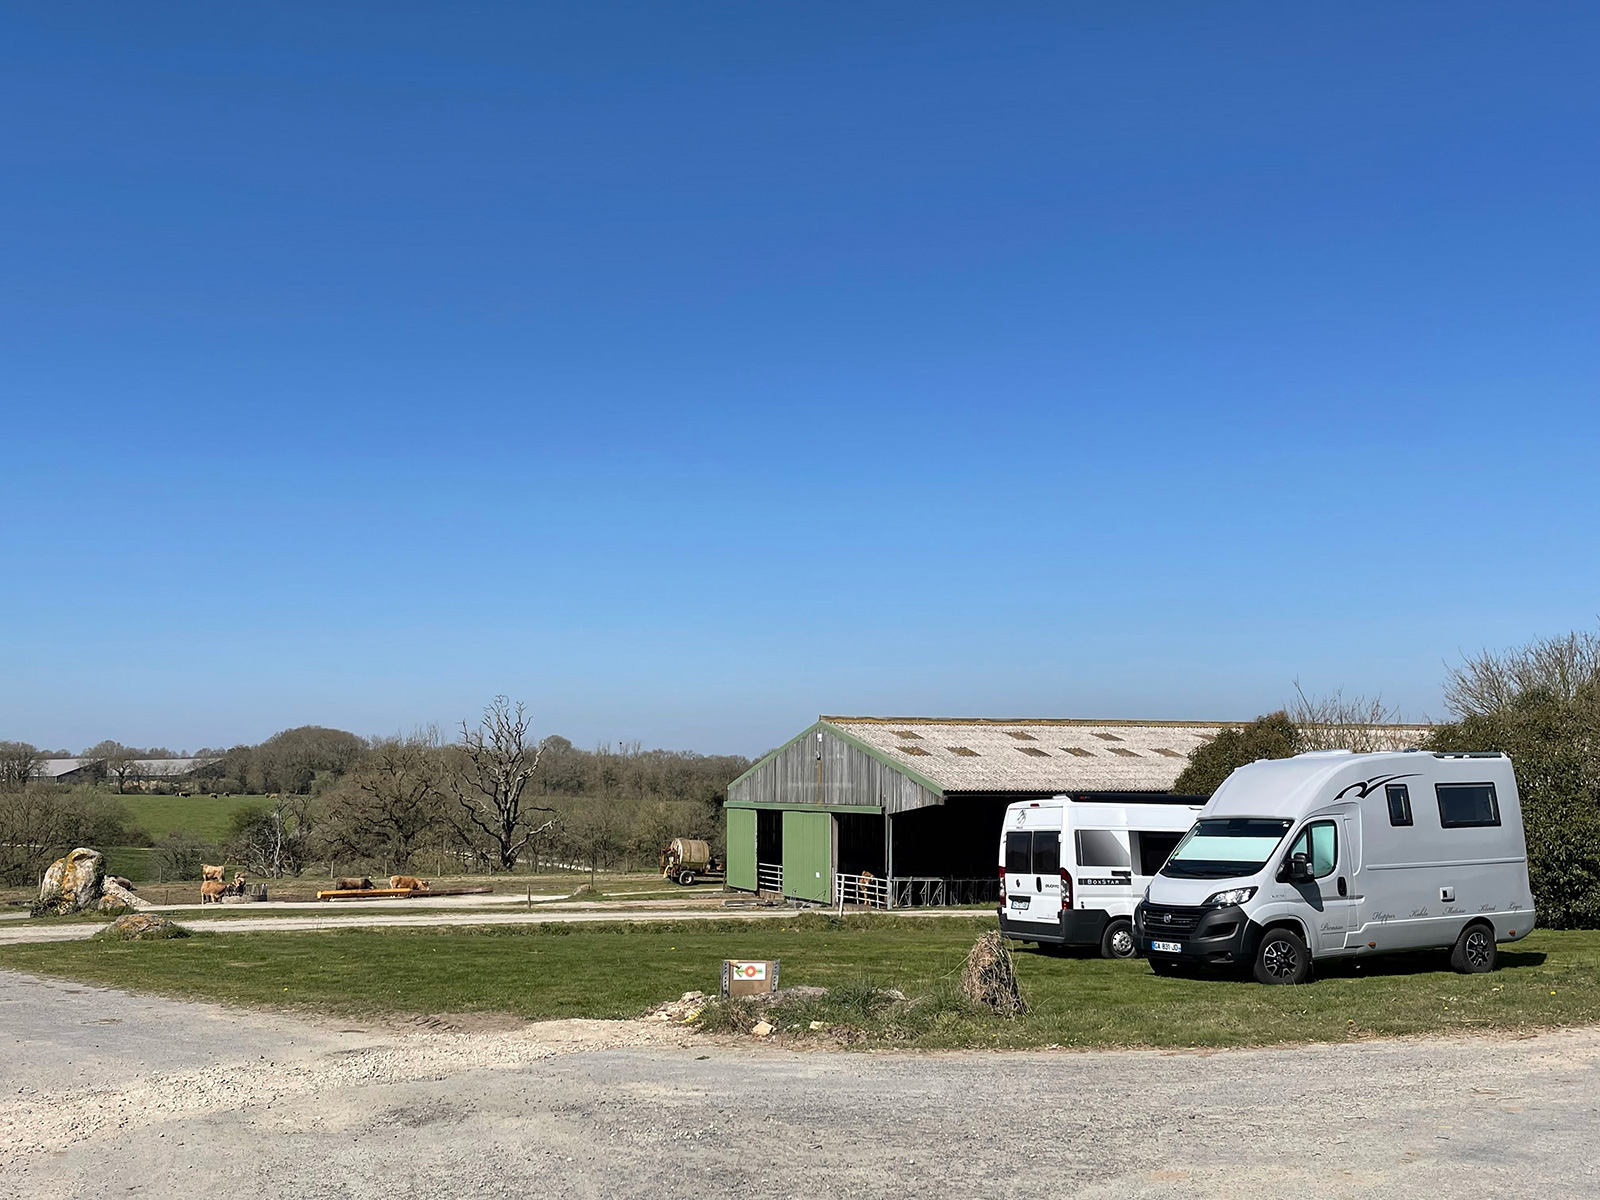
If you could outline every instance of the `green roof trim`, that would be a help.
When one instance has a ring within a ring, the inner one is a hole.
[[[800,733],[766,755],[727,786],[730,790],[798,742],[819,730],[823,730],[874,759],[909,778],[927,790],[941,797],[945,794],[942,786],[914,769],[855,737],[826,719],[819,719]],[[748,806],[733,801],[735,806]]]
[[[847,814],[883,815],[883,807],[876,805],[845,805],[785,804],[749,801],[735,801],[724,804],[724,809],[781,811],[814,811]]]

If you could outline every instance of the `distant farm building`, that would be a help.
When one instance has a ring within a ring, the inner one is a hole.
[[[726,802],[728,886],[825,904],[860,900],[891,905],[985,902],[995,897],[998,841],[1005,807],[1015,801],[1065,794],[1109,800],[1123,796],[1144,801],[1169,792],[1192,752],[1223,728],[1223,723],[850,717],[825,717],[756,764],[730,785]]]
[[[133,760],[128,766],[127,783],[130,789],[157,783],[174,784],[215,759],[213,758],[158,758]],[[44,780],[68,784],[85,782],[96,776],[99,760],[78,757],[68,758],[47,758],[41,764],[39,777]]]

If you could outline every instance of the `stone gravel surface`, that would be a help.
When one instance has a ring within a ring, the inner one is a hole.
[[[1252,1051],[975,1053],[924,1055],[796,1052],[762,1043],[711,1041],[659,1022],[516,1022],[452,1015],[380,1028],[185,1003],[0,972],[0,1197],[36,1196],[437,1197],[1087,1197],[1600,1196],[1600,1029],[1582,1028],[1521,1037],[1409,1039]]]

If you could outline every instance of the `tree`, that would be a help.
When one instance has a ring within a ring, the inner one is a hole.
[[[1585,688],[1600,679],[1600,634],[1576,631],[1566,635],[1537,639],[1513,650],[1493,652],[1486,649],[1466,659],[1462,665],[1450,669],[1444,691],[1447,707],[1459,717],[1485,716],[1508,710],[1523,695],[1538,692],[1547,693],[1555,702],[1573,702]]]
[[[82,757],[91,768],[91,773],[115,778],[117,794],[124,794],[127,782],[138,775],[140,761],[145,755],[144,751],[107,739],[84,751]]]
[[[36,885],[46,864],[77,846],[103,846],[128,844],[127,813],[119,802],[89,793],[62,793],[53,789],[32,788],[0,794],[0,881],[9,886]]]
[[[1283,710],[1259,717],[1246,725],[1226,728],[1191,754],[1189,764],[1173,784],[1173,793],[1210,796],[1234,769],[1259,760],[1290,757],[1300,751],[1300,731]]]
[[[1345,697],[1341,688],[1326,696],[1307,696],[1297,679],[1293,684],[1296,697],[1287,710],[1288,719],[1296,727],[1298,753],[1345,748],[1359,754],[1405,748],[1400,743],[1410,734],[1403,734],[1397,738],[1393,725],[1397,719],[1396,711],[1382,702],[1381,697]]]
[[[278,732],[254,749],[252,767],[266,793],[309,794],[319,779],[335,780],[352,770],[365,756],[368,744],[361,737],[346,731],[317,726],[303,726]]]
[[[541,761],[544,748],[531,745],[528,738],[529,721],[523,703],[513,706],[505,696],[497,696],[485,710],[479,726],[473,730],[464,721],[454,756],[454,769],[449,776],[449,787],[467,828],[480,834],[490,845],[493,864],[504,871],[513,869],[530,838],[554,825],[553,818],[536,826],[531,823],[532,813],[552,814],[554,809],[524,804],[524,794]],[[462,840],[470,845],[472,840],[469,832]]]
[[[312,804],[309,797],[290,795],[277,795],[271,808],[246,808],[233,816],[231,849],[251,871],[281,879],[285,874],[299,876],[310,859],[314,828]]]
[[[21,791],[39,775],[44,759],[42,752],[29,743],[17,741],[0,741],[0,791]]]
[[[443,788],[443,767],[437,734],[430,731],[402,738],[373,739],[365,761],[325,795],[321,839],[331,853],[382,861],[391,872],[406,867],[425,841],[445,824],[446,797]]]

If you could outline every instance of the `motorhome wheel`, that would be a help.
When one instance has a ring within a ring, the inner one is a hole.
[[[1497,949],[1492,930],[1483,924],[1472,924],[1464,929],[1453,946],[1450,958],[1452,968],[1461,973],[1485,973],[1493,970],[1497,960]]]
[[[1127,959],[1135,956],[1137,948],[1130,921],[1125,920],[1114,920],[1108,924],[1101,940],[1100,952],[1103,958],[1112,959]]]
[[[1309,978],[1311,964],[1309,952],[1303,940],[1289,929],[1272,929],[1263,937],[1256,955],[1254,973],[1257,982],[1268,985],[1304,983]]]

